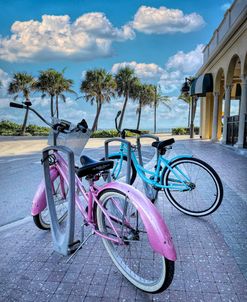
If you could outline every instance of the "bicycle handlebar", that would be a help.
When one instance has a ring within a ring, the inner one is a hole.
[[[34,109],[30,107],[30,105],[28,106],[13,102],[11,102],[9,103],[10,107],[12,107],[22,109],[27,109],[27,108],[36,114],[40,119],[54,130],[56,130],[60,132],[65,132],[66,129],[68,132],[77,131],[75,132],[81,131],[84,133],[87,131],[88,127],[87,123],[83,118],[82,121],[78,123],[76,127],[70,130],[69,129],[71,123],[67,121],[63,120],[62,119],[59,123],[55,123],[54,125],[50,123]]]
[[[10,108],[11,107],[23,109],[24,107],[26,107],[21,104],[16,103],[12,102],[10,102],[9,106],[10,104]]]
[[[117,122],[118,118],[121,114],[121,110],[120,112],[119,110],[115,118],[115,124],[116,130],[117,130],[121,137],[121,138],[125,139],[125,137],[126,133],[124,132],[128,131],[136,134],[141,135],[141,131],[136,129],[126,129],[128,128],[122,129],[124,130],[119,129],[119,126]]]

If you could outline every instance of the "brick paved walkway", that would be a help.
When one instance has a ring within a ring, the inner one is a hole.
[[[247,158],[239,155],[234,151],[216,144],[198,141],[179,141],[174,148],[174,152],[184,152],[191,153],[211,164],[219,174],[223,182],[225,195],[221,207],[212,215],[202,218],[192,218],[181,213],[171,206],[161,191],[158,205],[171,231],[178,254],[174,280],[168,290],[158,295],[152,295],[144,293],[136,289],[125,279],[121,275],[112,263],[103,247],[101,240],[94,235],[78,254],[72,263],[66,264],[67,258],[53,252],[50,233],[38,230],[31,221],[0,232],[0,301],[108,301],[197,301],[247,301],[247,168]],[[89,263],[89,257],[94,260]]]

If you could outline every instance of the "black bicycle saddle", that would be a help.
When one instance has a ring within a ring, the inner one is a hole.
[[[83,177],[89,175],[94,175],[102,171],[108,170],[113,168],[114,164],[114,162],[110,160],[98,161],[95,160],[87,156],[84,155],[80,157],[80,161],[82,165],[77,171],[78,178],[79,177]]]

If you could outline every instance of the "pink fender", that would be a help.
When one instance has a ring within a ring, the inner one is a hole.
[[[172,240],[170,233],[162,217],[155,206],[151,202],[150,200],[139,191],[133,187],[127,184],[118,182],[112,182],[107,184],[100,188],[99,193],[106,189],[114,189],[119,190],[125,193],[131,200],[137,209],[144,223],[148,236],[149,241],[154,251],[155,251],[166,257],[168,259],[174,261],[176,260],[176,252]]]
[[[45,184],[44,179],[43,179],[39,186],[33,199],[31,212],[32,216],[34,216],[40,213],[45,209],[47,204],[46,201]],[[52,182],[56,177],[57,177],[58,173],[57,169],[53,167],[50,168],[50,174]]]

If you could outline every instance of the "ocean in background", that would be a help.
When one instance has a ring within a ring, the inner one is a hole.
[[[157,133],[171,133],[172,132],[172,128],[161,128],[157,127],[156,132]],[[151,132],[153,132],[153,128],[148,128],[150,129],[139,129],[142,130],[147,130]]]
[[[172,132],[172,128],[159,128],[159,126],[156,130],[156,133],[170,133]],[[151,133],[153,132],[153,128],[141,128],[139,129],[144,131],[145,130],[152,132]],[[111,130],[113,129],[105,128],[100,128],[97,130]]]

